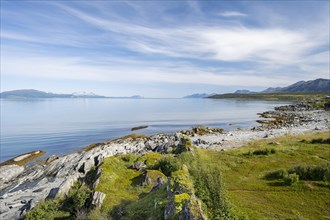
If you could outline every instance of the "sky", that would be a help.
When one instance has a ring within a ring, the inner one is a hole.
[[[146,97],[174,98],[196,93],[222,93],[233,92],[237,89],[245,89],[260,91],[268,87],[286,86],[301,80],[310,80],[318,78],[329,78],[329,18],[330,10],[329,1],[283,1],[204,1],[183,0],[133,1],[80,1],[76,0],[66,1],[11,1],[1,0],[1,91],[20,89],[35,89],[48,92],[61,93],[70,93],[80,91],[85,91],[108,96],[123,96],[140,95]]]

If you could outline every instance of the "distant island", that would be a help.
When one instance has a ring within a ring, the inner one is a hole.
[[[9,99],[24,99],[39,98],[37,99],[44,98],[119,98],[136,99],[140,99],[144,98],[144,97],[137,95],[132,96],[128,97],[110,97],[94,94],[96,93],[81,91],[83,92],[75,92],[71,94],[60,94],[45,92],[37,90],[31,89],[20,89],[22,90],[17,90],[7,91],[0,93],[0,98]]]

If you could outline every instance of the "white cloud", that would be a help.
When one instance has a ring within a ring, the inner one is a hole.
[[[247,15],[247,14],[236,11],[224,11],[226,12],[222,12],[217,15],[219,15],[225,17],[246,17]]]
[[[67,20],[69,26],[60,27],[53,32],[52,27],[38,26],[37,32],[31,24],[30,32],[1,31],[1,38],[38,44],[82,47],[81,54],[68,50],[48,51],[46,47],[31,47],[33,51],[24,51],[26,47],[13,49],[2,47],[1,68],[1,74],[39,77],[43,78],[111,82],[154,83],[153,82],[206,84],[224,86],[285,86],[298,80],[309,79],[316,77],[327,77],[329,73],[329,52],[314,54],[319,48],[329,44],[329,35],[327,31],[307,28],[299,30],[283,26],[262,28],[258,27],[246,27],[241,24],[228,26],[204,23],[167,27],[159,25],[155,26],[139,21],[125,22],[119,19],[115,20],[105,17],[107,13],[102,13],[95,15],[59,4],[54,4],[76,19]],[[107,48],[113,45],[125,51],[126,55],[117,55]],[[224,12],[222,16],[246,16],[246,13],[232,12]],[[251,69],[243,68],[239,65],[245,62],[251,64]],[[219,62],[219,65],[207,66],[207,62],[214,63]],[[157,58],[153,61],[147,61],[151,58]],[[200,8],[193,3],[192,7]],[[222,63],[225,67],[219,67]]]
[[[252,76],[242,71],[238,73],[231,70],[223,70],[220,72],[211,68],[200,68],[191,66],[189,67],[180,63],[147,63],[143,62],[132,65],[135,62],[121,60],[117,60],[107,65],[86,65],[81,58],[46,57],[32,56],[27,56],[21,53],[21,56],[12,56],[8,55],[1,58],[1,72],[6,74],[49,79],[81,80],[85,81],[112,82],[153,83],[179,83],[204,84],[224,86],[229,86],[233,85],[240,86],[271,86],[275,83],[280,84],[290,82],[291,78],[282,76],[270,78],[266,76]]]
[[[149,54],[156,54],[174,57],[205,59],[224,61],[241,61],[264,62],[272,62],[283,65],[295,63],[316,47],[327,44],[327,37],[315,38],[314,33],[298,31],[282,28],[251,28],[232,26],[209,26],[205,25],[167,28],[156,27],[149,27],[145,25],[139,25],[131,23],[125,23],[112,21],[87,14],[81,11],[66,7],[60,5],[60,7],[88,24],[101,29],[106,32],[122,46],[134,51]]]

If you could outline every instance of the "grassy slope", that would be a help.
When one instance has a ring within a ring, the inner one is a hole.
[[[225,151],[218,151],[199,149],[177,155],[175,160],[181,163],[181,169],[172,173],[171,178],[175,183],[181,183],[179,188],[174,184],[173,192],[183,190],[178,196],[188,195],[184,193],[193,191],[199,200],[192,200],[191,210],[197,217],[201,207],[209,219],[231,219],[235,216],[248,219],[326,219],[330,217],[330,183],[323,181],[308,181],[300,180],[296,185],[290,186],[283,185],[283,180],[268,180],[264,178],[267,173],[281,169],[289,169],[298,165],[317,165],[330,163],[330,147],[329,142],[323,143],[311,143],[311,140],[329,138],[329,133],[308,134],[310,135],[284,136],[269,140],[265,139],[249,143],[241,148]],[[115,215],[122,213],[121,219],[163,219],[165,205],[169,203],[169,199],[166,189],[166,185],[157,190],[151,190],[153,184],[141,186],[143,172],[129,168],[135,161],[144,162],[151,168],[162,158],[170,156],[151,153],[144,156],[124,155],[107,158],[101,168],[103,169],[99,185],[97,186],[96,191],[101,191],[107,194],[102,207],[102,213],[95,212],[98,210],[89,210],[89,219],[103,219],[110,215],[115,219],[120,219]],[[62,216],[67,213],[67,205],[57,204],[54,200],[52,210],[52,216]],[[49,205],[44,207],[40,203],[37,209],[29,213],[35,215],[49,213]],[[275,149],[275,153],[264,155],[247,154],[253,152],[258,149]],[[149,171],[150,177],[155,180],[160,175],[166,179],[160,171],[155,170]],[[73,189],[72,197],[81,198],[81,188]],[[271,142],[277,142],[280,144],[268,144]],[[76,210],[78,207],[73,207],[69,210]],[[174,205],[181,207],[180,203]],[[190,175],[185,175],[189,171]]]
[[[106,193],[107,195],[104,201],[104,205],[102,206],[102,210],[107,211],[113,207],[122,204],[139,199],[140,194],[148,192],[149,189],[145,188],[147,187],[138,186],[142,179],[142,172],[137,170],[127,168],[132,165],[137,156],[132,155],[124,157],[123,156],[117,157],[113,157],[107,158],[102,166],[102,174],[100,178],[100,184],[96,187],[95,191],[100,191]]]
[[[311,140],[317,138],[329,138],[329,133],[318,134],[283,137],[275,139],[281,145],[272,146],[268,144],[270,140],[263,140],[248,144],[247,146],[234,150],[222,153],[214,152],[208,152],[211,156],[211,161],[218,163],[221,168],[230,202],[234,205],[234,212],[238,212],[253,219],[298,218],[317,219],[330,217],[329,200],[330,194],[329,183],[310,181],[301,181],[295,186],[284,186],[281,180],[267,180],[263,178],[265,174],[282,168],[288,169],[298,165],[316,165],[330,162],[330,144],[312,144],[300,141],[303,140]],[[266,156],[246,156],[243,154],[249,151],[267,147],[276,149],[278,153]]]
[[[247,217],[251,219],[276,219],[297,218],[318,219],[323,216],[330,216],[329,204],[330,188],[328,182],[306,181],[301,181],[295,186],[285,186],[282,180],[268,180],[264,178],[265,174],[280,169],[289,169],[298,165],[318,165],[330,162],[330,144],[311,144],[309,140],[320,138],[329,138],[329,133],[319,133],[317,134],[280,137],[273,140],[263,140],[252,142],[241,148],[223,152],[208,150],[196,149],[193,153],[189,152],[181,154],[178,158],[182,164],[186,164],[193,179],[195,193],[202,202],[204,213],[211,219],[221,219],[225,216],[232,216]],[[151,216],[156,215],[161,216],[160,209],[152,215],[152,209],[155,199],[166,203],[166,195],[164,191],[159,191],[155,193],[146,194],[151,188],[145,188],[132,184],[141,173],[138,171],[126,168],[138,157],[132,156],[128,163],[117,157],[108,158],[103,168],[108,166],[113,171],[108,170],[102,178],[110,178],[101,180],[101,186],[96,189],[108,193],[102,210],[108,210],[117,205],[129,201],[133,202],[128,207],[129,213],[137,213],[141,209],[141,215]],[[248,152],[264,148],[276,150],[276,154],[247,156]],[[280,145],[271,145],[270,142],[278,142]],[[133,219],[129,214],[128,219]],[[148,195],[143,197],[140,195]]]

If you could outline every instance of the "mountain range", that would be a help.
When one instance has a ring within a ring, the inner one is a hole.
[[[330,80],[328,79],[322,79],[320,78],[318,79],[306,81],[300,81],[288,86],[284,87],[271,87],[264,90],[258,93],[328,93],[330,92]],[[234,93],[241,94],[251,94],[256,93],[258,92],[254,92],[247,90],[238,90]]]
[[[328,79],[323,79],[319,79],[306,81],[300,81],[286,87],[274,87],[276,88],[271,87],[261,92],[262,93],[313,93],[317,92],[324,93],[329,93],[330,91],[330,80]]]
[[[238,94],[236,95],[245,94],[253,94],[274,93],[330,93],[330,80],[328,79],[324,79],[320,78],[318,79],[306,81],[300,81],[288,86],[284,87],[271,87],[259,92],[252,91],[243,89],[237,90],[233,93],[231,94]],[[215,95],[217,94],[196,93],[198,94],[194,94],[183,97],[185,98],[203,98],[210,97]]]
[[[7,91],[0,93],[0,97],[3,98],[15,98],[19,99],[36,98],[131,98],[135,99],[144,98],[141,96],[136,95],[129,97],[111,97],[103,96],[95,94],[96,93],[81,91],[83,92],[75,92],[71,94],[63,94],[49,93],[32,89],[24,89],[20,90],[17,90]]]

